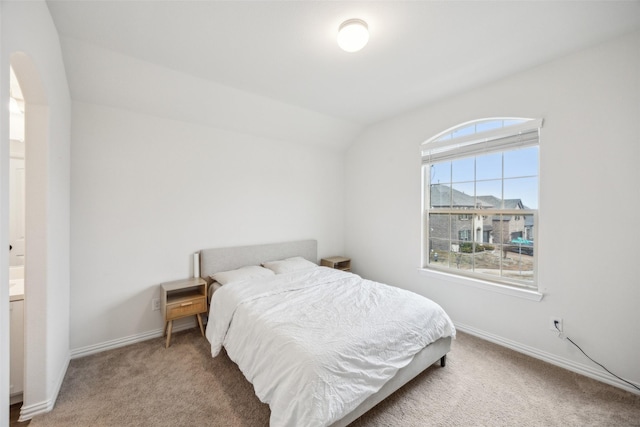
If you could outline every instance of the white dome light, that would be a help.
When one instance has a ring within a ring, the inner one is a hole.
[[[355,52],[360,50],[367,44],[369,37],[368,27],[365,21],[358,19],[351,19],[344,22],[340,25],[337,40],[339,46],[346,52]]]

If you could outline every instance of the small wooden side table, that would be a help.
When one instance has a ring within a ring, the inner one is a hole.
[[[351,270],[351,259],[346,257],[338,256],[333,257],[321,258],[321,265],[340,270],[350,272]]]
[[[167,349],[170,345],[173,324],[173,320],[181,318],[195,315],[197,319],[202,335],[204,336],[204,331],[201,314],[207,312],[207,284],[205,280],[201,278],[193,278],[189,279],[179,280],[161,284],[161,309],[165,324],[163,335],[167,334],[166,345]]]

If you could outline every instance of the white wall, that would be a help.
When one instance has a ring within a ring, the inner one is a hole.
[[[640,207],[640,141],[640,32],[552,62],[529,71],[370,127],[350,148],[346,157],[346,254],[353,257],[353,268],[357,273],[418,292],[440,303],[463,329],[584,373],[592,366],[568,341],[558,339],[547,327],[550,315],[562,316],[566,333],[596,359],[615,372],[631,381],[640,382],[640,336],[637,330],[640,320],[637,263],[640,229],[637,225],[636,212]],[[541,117],[545,119],[541,140],[539,233],[537,242],[539,286],[545,295],[541,303],[452,283],[420,273],[421,181],[419,144],[441,131],[468,120],[496,116]]]
[[[115,345],[162,332],[163,322],[159,311],[151,311],[151,299],[159,296],[159,283],[192,276],[191,254],[203,248],[317,238],[319,256],[340,254],[343,250],[344,192],[344,152],[331,147],[285,142],[88,103],[74,102],[72,110],[72,240],[71,350],[77,354],[84,354],[105,345]],[[148,73],[154,73],[155,67],[149,64]]]
[[[41,1],[24,2],[2,2],[2,39],[0,63],[3,89],[9,87],[9,63],[13,65],[26,100],[27,188],[26,201],[27,247],[25,319],[25,389],[22,415],[48,410],[53,406],[69,360],[69,219],[70,97],[58,37],[45,2]],[[4,248],[8,247],[6,228],[8,224],[8,188],[4,183],[1,188],[2,246],[0,268],[2,282],[6,283],[8,276],[8,256]],[[8,179],[9,134],[6,128],[8,112],[3,109],[2,150],[1,175],[4,182]],[[2,91],[2,105],[8,105],[8,91]],[[0,295],[0,303],[7,307],[4,290]],[[7,325],[2,322],[2,334],[4,338]],[[3,400],[0,404],[5,407],[3,388]],[[5,360],[4,347],[1,357]]]
[[[234,88],[157,65],[72,38],[62,37],[62,44],[73,100],[88,103],[124,109],[229,131],[297,144],[306,143],[326,145],[336,148],[345,148],[362,129],[361,125]]]

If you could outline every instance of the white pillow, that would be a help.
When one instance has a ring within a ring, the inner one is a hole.
[[[272,270],[276,274],[278,274],[308,269],[318,267],[315,263],[309,261],[302,257],[293,257],[288,259],[274,261],[264,262],[262,265],[266,268]]]
[[[275,275],[274,271],[258,266],[246,266],[238,269],[220,272],[214,274],[210,277],[215,281],[223,285],[233,282],[252,279],[269,277]]]

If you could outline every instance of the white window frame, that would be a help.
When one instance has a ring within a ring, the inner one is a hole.
[[[422,213],[423,217],[421,267],[424,274],[445,276],[446,280],[534,300],[541,300],[542,295],[539,291],[537,269],[538,247],[536,238],[536,249],[534,253],[533,282],[524,282],[504,277],[445,267],[432,261],[429,253],[429,213],[434,212],[455,215],[460,215],[460,209],[430,209],[430,184],[429,164],[434,163],[496,152],[506,152],[520,148],[540,146],[540,129],[543,123],[543,119],[513,118],[485,118],[464,123],[446,130],[428,140],[421,145],[423,169],[422,183],[423,187]],[[538,234],[538,209],[469,209],[469,214],[482,216],[499,214],[508,215],[533,215],[534,223],[534,236]],[[477,131],[479,125],[502,120],[503,127],[485,131]],[[456,132],[463,129],[464,136],[455,136]],[[467,132],[472,126],[475,132]],[[538,184],[540,179],[538,172]],[[508,126],[503,125],[508,122]]]

